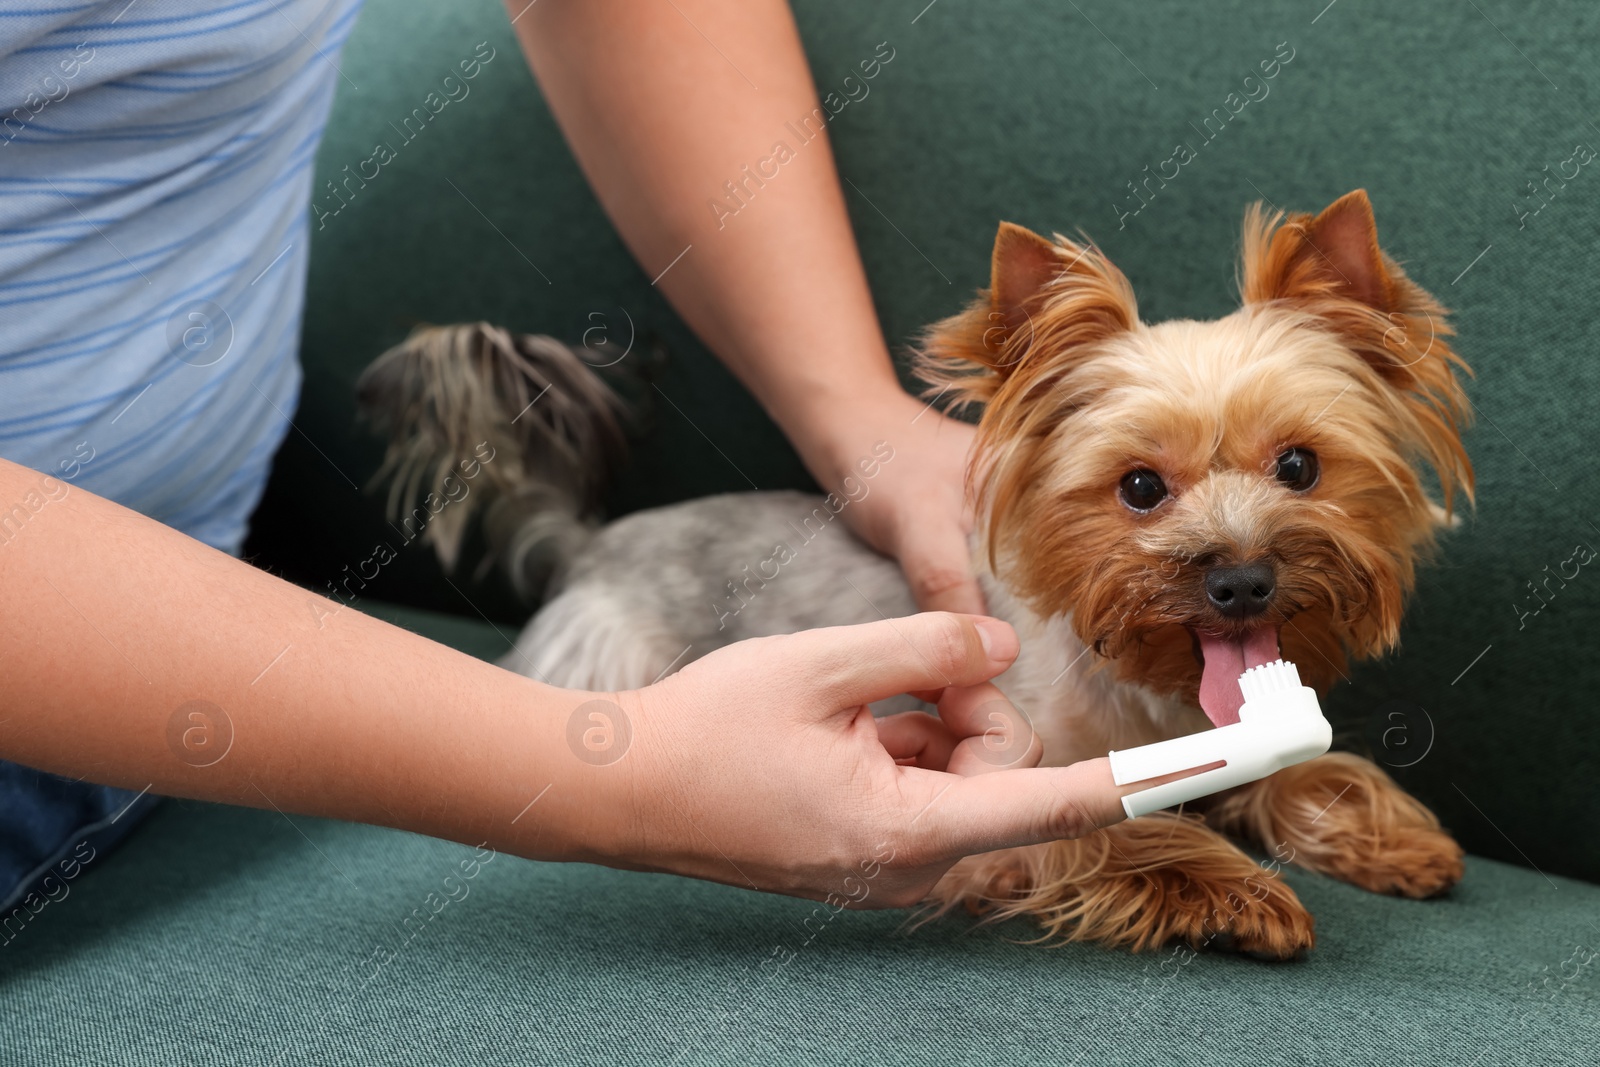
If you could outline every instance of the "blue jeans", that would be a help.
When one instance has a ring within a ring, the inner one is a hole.
[[[103,854],[123,839],[157,803],[157,797],[112,787],[79,782],[0,760],[0,942],[8,941],[49,898],[64,893],[63,886],[103,860]]]

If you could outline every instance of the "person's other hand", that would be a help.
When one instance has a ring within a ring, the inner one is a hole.
[[[973,523],[966,495],[966,466],[975,434],[973,426],[943,415],[938,409],[895,389],[893,393],[830,419],[824,460],[819,461],[824,491],[837,491],[847,476],[861,477],[853,466],[881,440],[894,450],[892,458],[867,485],[868,495],[846,507],[842,514],[856,534],[879,551],[899,561],[920,609],[984,615],[988,610],[973,570],[969,538]]]
[[[616,763],[594,769],[584,789],[603,863],[672,872],[770,891],[869,907],[907,906],[920,900],[955,861],[968,854],[1085,834],[1123,819],[1120,796],[1104,757],[1062,768],[1037,768],[1042,746],[1026,722],[987,681],[1012,663],[1020,646],[1010,626],[997,620],[931,612],[907,618],[745,641],[712,653],[647,689],[615,694],[632,730],[630,748]],[[906,691],[938,705],[939,717],[917,712],[873,719],[867,704]]]

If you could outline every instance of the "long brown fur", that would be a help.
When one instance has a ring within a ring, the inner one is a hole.
[[[1222,796],[1206,813],[1207,821],[1225,831],[1255,842],[1300,865],[1378,893],[1420,898],[1435,896],[1459,880],[1463,872],[1463,854],[1459,845],[1443,831],[1436,816],[1370,761],[1350,754],[1335,753],[1295,766]]]
[[[970,476],[995,574],[1042,618],[1063,616],[1117,681],[1195,703],[1200,679],[1192,629],[1237,636],[1262,622],[1225,620],[1207,605],[1203,576],[1212,566],[1272,559],[1279,584],[1269,621],[1278,627],[1281,651],[1319,691],[1343,675],[1348,659],[1378,656],[1394,647],[1416,570],[1451,517],[1457,494],[1473,495],[1473,471],[1458,435],[1470,416],[1446,310],[1381,250],[1366,193],[1357,189],[1315,216],[1248,209],[1240,257],[1241,309],[1217,322],[1142,324],[1129,282],[1095,245],[1001,224],[989,286],[966,311],[931,327],[919,357],[929,390],[983,408]],[[996,916],[1032,915],[1050,935],[1142,947],[1197,938],[1196,918],[1259,869],[1222,836],[1191,818],[1135,820],[1090,839],[999,853],[960,865],[941,885],[936,900]],[[1461,877],[1460,852],[1430,813],[1367,761],[1334,755],[1277,774],[1216,804],[1208,818],[1215,827],[1293,851],[1296,862],[1377,891],[1431,896]],[[1279,957],[1310,947],[1312,925],[1290,890],[1275,882],[1263,898],[1228,924],[1232,943]],[[1291,493],[1271,477],[1275,458],[1288,447],[1310,448],[1321,461],[1321,480],[1305,493]],[[1134,513],[1116,495],[1123,474],[1143,467],[1159,472],[1172,496],[1150,512]],[[1442,506],[1424,492],[1423,469],[1431,468],[1442,491]]]
[[[1113,826],[1084,838],[986,854],[963,861],[937,886],[934,901],[941,912],[960,904],[990,922],[1026,916],[1041,926],[1041,941],[1092,941],[1142,952],[1176,941],[1195,947],[1222,947],[1277,958],[1295,957],[1314,945],[1314,921],[1290,887],[1194,816],[1163,813]]]

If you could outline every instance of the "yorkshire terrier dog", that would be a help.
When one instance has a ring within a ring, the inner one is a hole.
[[[1023,652],[996,684],[1030,719],[1050,764],[1062,765],[1237,720],[1242,670],[1283,654],[1320,693],[1342,676],[1349,657],[1375,657],[1396,645],[1404,602],[1458,491],[1472,496],[1472,470],[1458,435],[1469,414],[1444,309],[1380,249],[1368,196],[1358,189],[1315,216],[1248,210],[1243,227],[1240,309],[1214,322],[1141,323],[1129,281],[1095,246],[1002,223],[993,249],[991,287],[964,311],[930,328],[917,358],[930,390],[982,410],[968,481],[980,522],[973,549],[991,611],[1018,630]],[[436,516],[427,532],[447,566],[454,565],[471,512],[481,511],[487,546],[538,612],[503,665],[562,686],[608,691],[641,687],[686,661],[739,639],[915,612],[899,567],[855,539],[833,518],[871,483],[846,484],[825,499],[792,492],[730,494],[637,513],[601,527],[593,518],[605,471],[623,450],[625,409],[608,386],[565,345],[480,325],[425,329],[375,362],[360,383],[364,411],[390,436],[391,511],[405,511],[424,487],[443,497],[456,459],[487,440],[498,458],[483,465],[490,490]],[[1031,916],[1048,936],[1146,949],[1178,941],[1288,959],[1313,946],[1313,919],[1276,871],[1291,862],[1375,892],[1429,898],[1461,878],[1463,853],[1430,812],[1370,761],[1335,752],[1180,811],[1130,820],[1091,836],[970,857],[940,881],[929,904],[1001,918]],[[892,469],[892,440],[861,466],[865,479]],[[1230,834],[1275,856],[1265,868],[1229,840]],[[1422,480],[1430,468],[1443,500],[1432,502]]]

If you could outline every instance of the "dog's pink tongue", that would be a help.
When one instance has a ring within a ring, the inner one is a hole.
[[[1200,706],[1216,727],[1239,722],[1239,710],[1245,701],[1238,680],[1245,670],[1278,659],[1278,627],[1264,627],[1241,639],[1198,633],[1204,663],[1199,691]]]

